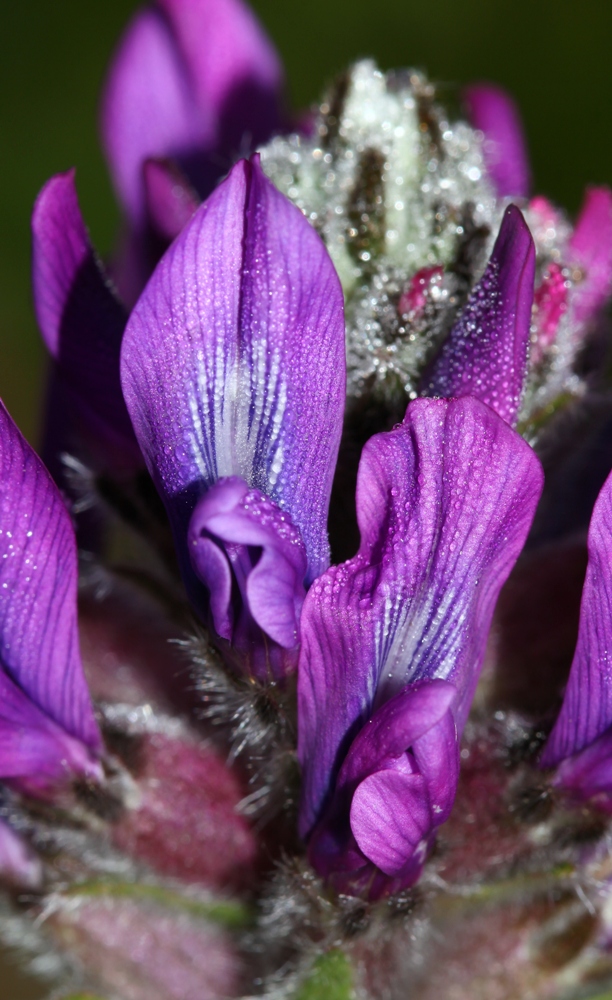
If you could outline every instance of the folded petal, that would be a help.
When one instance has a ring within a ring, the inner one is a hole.
[[[412,751],[419,773],[423,776],[426,786],[433,818],[436,825],[442,824],[449,817],[455,797],[459,775],[459,742],[456,724],[452,712],[448,710],[433,727],[412,743]]]
[[[302,643],[298,670],[299,756],[303,772],[302,831],[310,829],[332,789],[350,735],[408,683],[435,678],[451,682],[459,693],[453,711],[459,732],[464,724],[483,659],[492,613],[500,590],[524,544],[542,487],[542,470],[531,448],[485,405],[469,396],[456,400],[417,400],[410,404],[403,424],[393,431],[373,437],[364,448],[358,475],[357,508],[362,543],[356,558],[329,570],[313,585],[306,598],[300,624]],[[445,792],[440,807],[446,808]]]
[[[486,403],[511,425],[515,423],[521,398],[526,371],[534,287],[535,249],[532,237],[520,211],[513,204],[506,209],[495,245],[483,276],[472,292],[462,314],[450,333],[425,380],[424,395],[446,397],[472,395]]]
[[[446,681],[435,679],[410,684],[379,708],[359,732],[351,745],[338,778],[338,787],[354,787],[368,775],[387,765],[391,760],[402,758],[407,750],[434,728],[445,717],[456,698],[457,692],[455,687]]]
[[[188,525],[199,497],[221,477],[237,476],[272,500],[300,532],[308,557],[307,583],[329,563],[326,524],[329,496],[341,430],[345,385],[343,302],[341,286],[323,243],[302,214],[271,185],[255,160],[240,162],[196,214],[162,259],[128,323],[122,350],[122,382],[126,401],[146,461],[167,507],[186,579],[192,572],[187,546]]]
[[[528,198],[531,185],[530,169],[523,128],[515,102],[503,89],[490,84],[478,84],[467,88],[463,94],[472,127],[484,132],[484,154],[487,168],[499,198],[508,197]]]
[[[77,568],[75,539],[69,517],[58,491],[45,468],[19,432],[4,407],[0,405],[0,667],[43,714],[94,752],[100,751],[101,742],[83,672],[78,643],[77,620]]]
[[[588,324],[602,308],[612,291],[612,193],[607,187],[588,189],[569,246],[571,262],[585,271],[583,281],[575,288],[572,300],[574,320],[579,324]]]
[[[74,181],[74,170],[48,180],[37,199],[32,218],[33,250],[33,287],[36,316],[47,347],[55,362],[46,449],[51,464],[56,465],[58,452],[78,450],[84,443],[90,455],[112,468],[126,464],[139,467],[142,461],[122,395],[119,377],[120,346],[127,316],[109,285],[92,248],[79,208]]]
[[[190,73],[173,30],[164,14],[155,8],[144,8],[136,14],[125,33],[111,65],[104,92],[101,113],[101,128],[104,147],[110,165],[117,194],[134,225],[142,226],[146,219],[142,173],[144,162],[149,158],[188,155],[199,148],[213,144],[215,131],[213,108],[198,104]],[[206,46],[206,41],[200,38],[198,44]]]
[[[612,474],[606,481],[594,506],[588,536],[588,564],[582,596],[578,639],[562,707],[540,760],[543,767],[551,767],[587,747],[604,734],[612,724],[612,686],[610,682],[612,661]]]
[[[337,782],[337,790],[342,795],[344,788],[354,786],[350,810],[350,827],[360,848],[369,860],[389,876],[398,877],[424,841],[423,850],[434,828],[446,819],[454,798],[457,776],[456,760],[458,752],[455,726],[450,709],[457,693],[454,686],[444,681],[434,680],[411,684],[379,709],[358,734],[348,753]],[[409,748],[412,752],[408,760],[406,752]],[[452,744],[445,738],[450,734]],[[418,747],[418,757],[413,751]]]
[[[349,749],[331,798],[309,842],[309,857],[315,868],[326,877],[337,878],[341,871],[345,889],[361,892],[365,881],[370,898],[411,885],[418,876],[434,831],[446,818],[455,792],[457,750],[455,728],[450,709],[457,693],[453,685],[439,679],[408,684],[400,693],[384,704],[360,730]],[[445,736],[450,733],[453,744],[449,760]],[[442,794],[442,771],[446,766],[447,787]],[[367,878],[367,868],[373,865],[381,870]],[[414,751],[419,744],[421,768]],[[380,873],[397,880],[393,886]],[[448,807],[444,810],[438,805],[441,798]],[[432,739],[426,746],[421,742],[431,735]],[[426,757],[433,754],[433,766]]]
[[[248,650],[251,630],[245,618],[251,618],[272,641],[287,649],[297,646],[299,617],[305,593],[306,555],[302,541],[290,518],[257,489],[251,489],[238,476],[220,479],[197,503],[190,522],[188,541],[193,568],[210,593],[213,624],[218,634],[231,641],[236,648]]]
[[[386,874],[393,877],[399,874],[431,831],[431,819],[424,779],[418,774],[408,774],[391,768],[371,775],[360,784],[353,797],[350,814],[351,829],[360,848],[366,857]]]

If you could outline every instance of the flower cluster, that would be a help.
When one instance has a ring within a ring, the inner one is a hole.
[[[497,600],[529,536],[545,479],[534,443],[545,453],[559,412],[581,406],[598,375],[584,348],[605,338],[602,310],[612,290],[612,193],[591,189],[575,226],[543,197],[531,197],[529,165],[516,108],[495,87],[476,85],[465,94],[468,122],[450,123],[426,78],[412,71],[383,75],[368,61],[351,68],[298,129],[283,110],[281,69],[271,44],[241,0],[160,0],[134,16],[112,64],[103,99],[102,136],[126,222],[118,251],[106,272],[91,246],[78,204],[73,171],[50,179],[38,198],[32,219],[34,307],[52,362],[42,463],[0,409],[0,686],[1,868],[7,878],[43,893],[58,882],[34,817],[42,808],[49,830],[60,822],[105,840],[116,865],[146,865],[149,879],[176,879],[220,889],[261,886],[253,831],[235,809],[240,778],[226,771],[199,727],[203,716],[223,722],[251,777],[250,803],[294,796],[293,759],[302,775],[298,811],[267,836],[268,854],[292,853],[332,905],[400,898],[422,875],[440,828],[450,817],[460,778],[460,746],[481,673]],[[564,802],[612,804],[612,478],[606,481],[593,512],[579,634],[565,699],[539,761]],[[75,521],[83,571],[85,640],[88,605],[124,592],[110,554],[129,530],[140,539],[137,580],[154,586],[164,619],[191,632],[192,663],[177,719],[169,723],[167,707],[152,662],[134,683],[135,696],[90,666],[94,710],[81,659],[77,618],[77,548],[70,514]],[[173,957],[165,989],[174,1000],[210,987],[184,984]],[[236,995],[242,986],[223,967],[209,995]],[[124,743],[137,732],[146,763],[133,768]],[[90,873],[81,845],[77,878]],[[139,990],[114,982],[112,988],[139,999]],[[65,829],[53,851],[69,854]],[[146,712],[167,721],[147,730]]]

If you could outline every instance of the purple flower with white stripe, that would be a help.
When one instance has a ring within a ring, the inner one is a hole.
[[[343,299],[340,284],[324,245],[303,215],[264,177],[257,158],[239,163],[199,210],[167,252],[130,317],[122,347],[122,381],[125,398],[145,459],[168,511],[184,580],[193,606],[227,646],[238,668],[262,680],[279,679],[295,667],[299,616],[306,588],[328,567],[327,512],[342,423],[345,387]]]
[[[77,566],[75,538],[70,519],[58,491],[44,466],[19,432],[4,407],[0,404],[0,741],[0,779],[29,794],[46,796],[74,777],[101,779],[102,742],[93,712],[80,657],[77,624]]]
[[[417,400],[410,404],[402,426],[369,439],[361,456],[356,499],[362,547],[354,558],[325,572],[306,596],[301,621],[302,644],[298,671],[299,727],[298,753],[304,781],[299,827],[314,867],[341,892],[360,892],[374,898],[412,884],[419,875],[435,829],[449,816],[458,777],[458,743],[482,664],[492,614],[500,590],[524,544],[542,487],[541,465],[528,445],[486,405],[470,397],[453,400]]]

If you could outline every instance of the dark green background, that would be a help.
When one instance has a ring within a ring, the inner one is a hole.
[[[374,55],[383,67],[406,65],[422,67],[451,94],[456,86],[475,79],[493,79],[513,91],[523,111],[537,188],[575,212],[585,183],[612,183],[612,161],[610,43],[612,35],[612,4],[590,0],[422,0],[297,0],[256,0],[255,7],[284,57],[293,103],[298,107],[315,100],[327,78],[349,61],[363,55]],[[109,52],[135,5],[129,0],[28,0],[24,3],[2,0],[0,85],[0,394],[25,432],[34,440],[44,361],[31,311],[29,289],[29,214],[38,189],[51,174],[75,165],[83,210],[99,249],[108,252],[118,217],[95,134],[98,94]],[[3,996],[18,996],[0,969]]]

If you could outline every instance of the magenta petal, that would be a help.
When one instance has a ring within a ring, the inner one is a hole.
[[[551,767],[587,747],[605,733],[612,724],[612,686],[610,682],[612,667],[612,573],[610,568],[612,555],[612,474],[603,486],[593,510],[588,537],[589,559],[582,597],[578,639],[562,707],[541,759],[542,767]]]
[[[297,645],[299,616],[304,597],[304,579],[306,571],[305,551],[299,535],[287,515],[256,489],[249,489],[244,481],[234,476],[218,481],[197,504],[190,521],[188,541],[192,564],[197,574],[210,590],[213,622],[218,633],[229,639],[234,638],[226,632],[228,622],[232,622],[231,591],[220,568],[218,552],[222,551],[228,568],[233,566],[237,586],[241,592],[244,606],[262,630],[275,642],[289,650]],[[211,543],[216,543],[217,551],[212,550]]]
[[[19,432],[4,407],[0,405],[0,662],[7,675],[50,720],[95,752],[100,750],[101,742],[83,672],[79,649],[77,626],[77,566],[74,534],[70,520],[58,491],[45,468]]]
[[[299,735],[297,752],[304,772],[301,830],[310,830],[331,790],[341,762],[339,752],[349,735],[408,683],[435,678],[452,682],[459,694],[453,711],[459,732],[464,724],[484,656],[486,640],[496,599],[525,541],[542,487],[542,468],[530,447],[485,405],[470,397],[454,400],[415,400],[408,408],[404,423],[393,431],[373,437],[364,448],[358,475],[357,508],[362,541],[357,556],[317,579],[306,597],[300,624],[302,639],[298,676]],[[441,741],[448,744],[448,733],[440,732]]]
[[[463,94],[472,127],[484,132],[484,153],[486,165],[499,197],[510,197],[527,198],[531,187],[530,169],[522,123],[515,102],[503,89],[490,84],[479,84],[467,88]]]
[[[506,209],[492,254],[482,278],[472,292],[459,320],[452,329],[426,379],[424,395],[447,397],[472,395],[486,403],[511,425],[515,423],[521,398],[526,371],[535,275],[535,249],[532,237],[520,211],[513,204]]]
[[[266,180],[256,159],[251,163],[242,160],[199,210],[162,259],[128,322],[122,350],[122,381],[126,401],[144,455],[169,512],[184,569],[190,565],[186,544],[188,526],[197,499],[221,477],[237,476],[266,495],[286,513],[301,535],[308,557],[309,582],[328,565],[327,511],[342,422],[345,386],[343,299],[340,283],[323,243],[303,215]]]
[[[571,262],[584,270],[584,280],[575,290],[572,299],[574,319],[579,325],[586,325],[593,319],[609,297],[612,291],[612,193],[607,187],[588,189],[569,246]]]
[[[143,179],[148,218],[156,233],[169,243],[176,238],[198,208],[200,201],[181,171],[170,160],[150,159],[145,162],[143,170]]]
[[[74,181],[74,170],[50,179],[38,196],[32,219],[33,249],[33,287],[36,316],[47,347],[56,363],[52,378],[47,445],[50,464],[55,466],[59,452],[79,450],[84,443],[88,456],[110,468],[120,466],[141,467],[142,461],[122,395],[119,377],[119,359],[126,314],[110,288],[92,247],[80,212]]]
[[[147,8],[138,12],[131,22],[113,59],[104,91],[101,114],[102,137],[118,196],[135,225],[142,226],[146,220],[142,172],[144,161],[151,157],[186,155],[201,147],[213,142],[215,130],[214,114],[210,107],[198,106],[189,72],[173,32],[166,18],[157,9]]]

